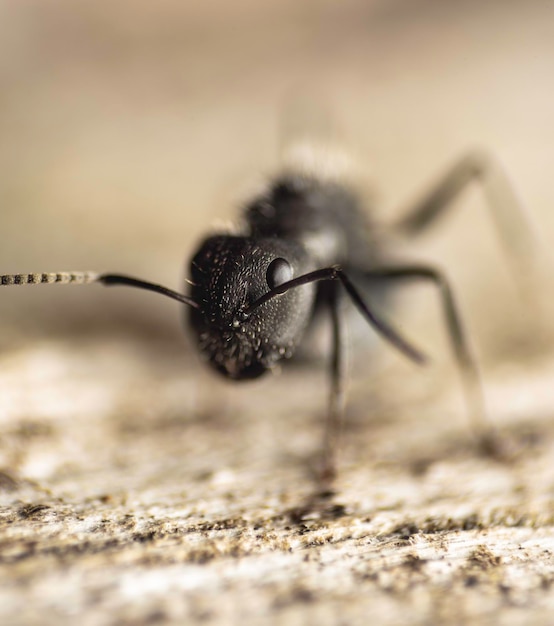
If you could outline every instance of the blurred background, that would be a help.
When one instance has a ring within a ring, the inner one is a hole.
[[[456,158],[477,145],[498,156],[547,243],[554,237],[552,168],[554,145],[552,70],[554,66],[554,5],[550,0],[454,1],[435,0],[255,1],[216,2],[140,1],[3,0],[0,4],[0,202],[0,268],[3,273],[85,269],[126,272],[179,288],[197,241],[219,221],[236,217],[242,189],[278,168],[285,110],[298,94],[309,96],[335,119],[345,145],[377,191],[377,213],[385,222],[401,212]],[[55,287],[3,290],[0,302],[1,346],[70,333],[125,332],[174,342],[181,332],[174,303],[123,290]],[[419,243],[418,257],[438,261],[453,279],[480,344],[495,335],[510,336],[504,318],[521,316],[527,306],[514,288],[477,185],[459,199],[459,209]]]

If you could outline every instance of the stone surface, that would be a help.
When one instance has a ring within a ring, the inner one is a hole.
[[[1,367],[0,480],[0,622],[15,624],[228,623],[275,623],[364,624],[369,618],[383,624],[548,623],[554,606],[553,486],[554,482],[551,371],[535,376],[533,386],[519,386],[520,376],[489,385],[489,397],[513,456],[501,461],[480,455],[461,414],[443,405],[456,406],[457,385],[452,380],[447,399],[412,403],[410,411],[400,409],[408,392],[387,394],[378,407],[370,404],[363,387],[354,387],[336,493],[317,495],[312,472],[321,436],[321,412],[325,395],[321,371],[295,369],[251,387],[226,389],[220,381],[198,381],[203,376],[172,347],[98,341],[79,345],[44,343],[3,358]],[[518,407],[506,402],[506,395],[519,398]]]

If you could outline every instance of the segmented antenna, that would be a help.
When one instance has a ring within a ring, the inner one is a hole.
[[[17,274],[5,274],[0,276],[0,285],[20,285],[43,284],[89,284],[98,281],[100,274],[90,271],[79,271],[75,272],[41,273]]]
[[[107,286],[116,285],[126,286],[155,292],[198,309],[199,305],[190,297],[160,285],[143,280],[120,274],[102,274],[90,271],[78,271],[74,272],[42,273],[16,274],[10,274],[0,275],[0,286],[19,285],[58,284],[83,284],[100,283]]]

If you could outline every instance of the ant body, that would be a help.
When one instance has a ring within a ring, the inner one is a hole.
[[[271,370],[277,362],[293,356],[317,310],[326,308],[330,314],[332,333],[332,352],[330,362],[330,399],[323,452],[323,478],[329,480],[335,476],[337,442],[344,405],[345,345],[339,302],[344,295],[349,296],[362,315],[385,339],[415,362],[422,363],[426,358],[374,311],[371,305],[371,285],[427,280],[439,290],[452,347],[462,375],[470,416],[482,442],[491,443],[491,430],[486,420],[479,373],[464,331],[452,291],[444,275],[434,267],[418,264],[387,265],[383,260],[382,242],[376,238],[355,194],[348,186],[335,180],[310,174],[286,173],[275,179],[263,193],[253,199],[245,208],[243,229],[236,234],[215,234],[204,240],[191,261],[188,294],[184,295],[159,285],[124,275],[75,272],[1,275],[0,285],[16,285],[62,283],[100,283],[106,285],[122,285],[149,290],[170,297],[188,306],[188,321],[200,351],[215,370],[231,380],[246,380],[256,378]],[[411,236],[423,231],[446,209],[469,182],[478,178],[485,185],[502,236],[512,247],[531,244],[526,228],[518,228],[519,208],[508,185],[492,162],[481,155],[472,155],[455,164],[438,183],[395,227],[397,231]],[[355,286],[360,279],[368,286],[369,301]]]

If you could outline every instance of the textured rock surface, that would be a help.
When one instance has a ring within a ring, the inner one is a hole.
[[[3,624],[48,624],[191,623],[367,623],[368,618],[384,623],[548,623],[554,605],[551,587],[554,581],[554,504],[554,433],[548,380],[537,377],[533,388],[518,388],[515,379],[492,388],[492,400],[507,416],[502,429],[514,448],[514,458],[501,462],[479,456],[461,417],[444,410],[417,408],[405,415],[395,406],[386,420],[355,392],[336,494],[315,497],[307,460],[316,452],[321,433],[318,414],[323,397],[322,380],[316,373],[296,371],[232,393],[217,409],[218,383],[209,383],[209,402],[193,392],[198,375],[171,349],[96,342],[76,348],[61,344],[45,344],[2,360],[0,390],[4,400],[1,425],[0,620]],[[509,416],[503,395],[520,396],[520,407]],[[542,409],[534,402],[540,395],[546,402]]]

